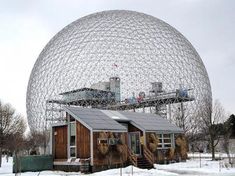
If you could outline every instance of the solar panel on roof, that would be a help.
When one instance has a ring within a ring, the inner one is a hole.
[[[140,113],[121,111],[117,111],[120,113],[131,120],[136,124],[141,127],[146,131],[169,131],[174,133],[179,132],[183,132],[183,130],[182,130],[176,126],[172,124],[166,119],[161,118],[159,115],[147,113]]]
[[[168,131],[176,133],[177,132],[182,132],[182,130],[176,126],[172,124],[167,120],[160,117],[159,115],[147,113],[139,113],[123,111],[116,111],[102,110],[86,108],[74,107],[66,107],[67,110],[73,113],[76,117],[80,119],[94,130],[126,130],[126,128],[114,120],[127,120],[132,122],[140,127],[146,131]]]
[[[65,107],[65,110],[69,111],[67,112],[69,113],[73,113],[70,115],[76,116],[74,117],[78,119],[76,120],[80,120],[82,121],[94,130],[119,130],[126,131],[126,128],[124,127],[120,124],[103,113],[99,110],[86,108],[72,107]]]

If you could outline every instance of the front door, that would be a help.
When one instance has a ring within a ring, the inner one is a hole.
[[[61,126],[57,127],[54,127],[54,155],[55,159],[67,159],[67,126]]]
[[[129,147],[132,151],[134,153],[137,155],[141,155],[141,151],[140,138],[140,132],[130,132],[129,135]]]

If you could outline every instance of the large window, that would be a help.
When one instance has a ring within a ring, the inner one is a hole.
[[[173,142],[172,138],[172,134],[157,134],[158,140],[159,138],[158,149],[166,149],[172,147],[172,140]]]
[[[70,158],[76,158],[76,122],[74,118],[70,118],[69,127],[69,154]]]

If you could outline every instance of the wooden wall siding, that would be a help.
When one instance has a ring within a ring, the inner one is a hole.
[[[187,155],[186,151],[184,150],[186,152],[181,152],[182,150],[182,147],[176,145],[176,146],[174,149],[173,147],[168,149],[158,149],[153,153],[155,157],[155,163],[164,163],[173,160],[179,161],[179,156],[182,160],[186,160],[187,159]],[[150,142],[150,134],[153,132],[147,132],[146,135],[146,143],[149,150],[150,150],[149,144]],[[182,139],[182,135],[180,134],[175,136],[175,139],[177,139],[177,137],[181,137]],[[182,145],[185,146],[187,146],[187,144]],[[183,142],[185,141],[180,141]],[[175,142],[174,140],[173,142]],[[165,160],[166,158],[166,162]]]
[[[163,161],[165,157],[165,156],[164,152],[160,149],[158,149],[154,152],[152,152],[154,155],[154,157],[155,163],[159,163],[159,161]],[[146,132],[146,142],[147,148],[151,151],[150,146],[149,148],[150,141],[150,137],[151,133],[154,133],[152,132]]]
[[[146,141],[147,147],[150,141],[150,134],[153,132],[146,132]]]
[[[119,144],[117,145],[111,145],[110,144],[108,153],[106,155],[102,155],[98,148],[98,144],[99,132],[94,132],[93,135],[93,151],[94,155],[93,161],[94,165],[99,166],[108,166],[125,163],[127,160],[127,151],[124,146],[124,145]],[[126,145],[127,143],[127,133],[117,133],[115,134],[119,137],[117,138],[122,138],[122,142],[123,140]]]
[[[90,133],[89,129],[88,129],[83,125],[79,122],[77,121],[76,127],[77,131],[77,158],[89,158],[90,156]]]
[[[54,147],[55,159],[67,159],[67,126],[62,126],[58,127],[54,127],[54,142],[55,146]]]

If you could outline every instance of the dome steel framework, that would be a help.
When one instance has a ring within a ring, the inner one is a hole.
[[[120,77],[120,96],[122,100],[140,92],[150,92],[152,82],[162,82],[163,89],[165,92],[178,89],[180,85],[191,89],[190,94],[194,96],[195,100],[190,102],[184,103],[188,106],[184,113],[193,114],[199,111],[205,97],[211,100],[211,88],[207,72],[200,57],[194,48],[184,36],[174,28],[166,23],[152,16],[132,11],[117,10],[113,11],[106,11],[93,14],[86,16],[75,21],[67,26],[51,39],[39,56],[32,70],[28,85],[27,96],[27,115],[30,128],[39,129],[45,125],[46,115],[46,100],[51,99],[56,99],[59,93],[91,86],[100,81],[107,81],[111,77]]]

